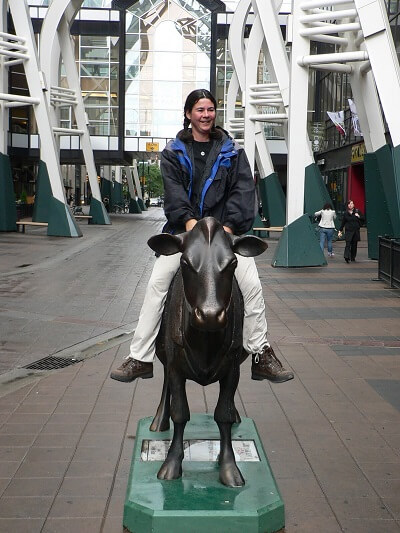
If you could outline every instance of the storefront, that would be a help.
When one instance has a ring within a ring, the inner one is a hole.
[[[365,144],[363,142],[351,145],[351,164],[348,170],[347,193],[347,200],[351,199],[357,207],[365,214],[366,210],[364,172],[364,164]]]

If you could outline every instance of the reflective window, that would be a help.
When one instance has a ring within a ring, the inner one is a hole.
[[[128,9],[126,15],[126,61],[125,78],[126,96],[125,129],[126,135],[146,135],[168,137],[173,137],[182,126],[183,119],[182,114],[183,103],[188,93],[197,88],[209,88],[211,39],[211,13],[196,0],[142,0]]]
[[[75,37],[75,50],[80,76],[82,94],[86,111],[89,121],[89,130],[91,135],[108,135],[113,136],[118,134],[118,81],[119,37],[110,36],[94,36],[82,35]],[[68,117],[64,116],[63,123],[67,128],[72,126],[67,124]],[[64,78],[64,85],[68,86],[66,81],[64,68],[61,73]],[[105,7],[105,5],[93,5],[89,7]]]

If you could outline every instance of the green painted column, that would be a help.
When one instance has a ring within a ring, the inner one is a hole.
[[[395,236],[394,225],[392,221],[398,220],[399,214],[399,206],[396,200],[395,171],[391,145],[386,145],[374,152],[370,152],[364,155],[364,176],[365,184],[367,231],[368,241],[368,256],[372,259],[378,259],[379,255],[379,244],[378,237],[387,235],[391,237]],[[396,235],[400,235],[400,230]]]
[[[323,180],[319,167],[314,163],[306,167],[305,172],[304,204],[304,213],[313,214],[317,211],[322,209],[323,205],[328,202],[333,205],[333,203]]]
[[[116,181],[113,183],[112,192],[112,204],[115,205],[117,204],[122,205],[123,201],[123,197],[122,184]]]
[[[50,214],[53,197],[46,163],[40,160],[36,183],[35,198],[33,210],[32,220],[36,222],[48,222]]]
[[[268,176],[259,180],[259,189],[264,217],[269,220],[269,226],[284,226],[286,222],[286,199],[277,174],[273,173]]]
[[[108,207],[110,211],[113,205],[112,200],[112,182],[108,180],[105,178],[101,178],[101,182],[100,187],[101,191],[101,195],[103,202],[106,197],[108,200]]]
[[[48,226],[47,235],[51,236],[70,237],[81,237],[82,233],[73,216],[68,206],[64,203],[53,197],[46,163],[40,160],[36,188],[34,210],[32,220],[39,222],[48,222]]]
[[[393,182],[389,183],[386,183],[386,176],[383,176],[383,180],[385,191],[387,191],[388,206],[391,218],[393,228],[394,236],[400,238],[400,145],[393,148],[393,155],[394,177]]]
[[[82,237],[82,233],[71,212],[67,205],[53,197],[52,198],[48,222],[48,228],[47,235],[51,236],[70,237]]]
[[[17,221],[16,201],[15,196],[10,161],[8,155],[0,154],[0,231],[17,231],[16,221]]]
[[[255,227],[261,227],[265,226],[259,214],[257,212],[257,214],[253,222],[253,223],[252,227],[247,233],[249,235],[255,235],[262,238],[266,238],[269,237],[269,232],[265,231],[254,231],[252,228]]]
[[[271,264],[274,267],[298,267],[323,266],[327,264],[324,254],[321,249],[318,238],[307,214],[304,214],[292,223],[284,227],[273,258]]]
[[[111,222],[107,212],[103,203],[92,196],[91,203],[90,201],[90,206],[89,215],[93,217],[89,222],[90,224],[107,225],[111,225]]]
[[[130,199],[129,208],[129,213],[136,214],[141,214],[142,212],[142,210],[139,204],[139,203],[140,202],[133,198]]]
[[[138,198],[138,204],[142,212],[143,211],[147,211],[147,208],[142,198]]]

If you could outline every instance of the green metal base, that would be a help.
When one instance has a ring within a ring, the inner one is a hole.
[[[313,214],[317,211],[323,208],[325,203],[333,203],[323,180],[319,167],[314,162],[306,167],[305,172],[304,204],[304,213]]]
[[[17,231],[16,220],[17,222],[17,214],[11,167],[9,156],[0,153],[0,231],[8,232],[9,231]]]
[[[89,215],[93,217],[90,221],[91,224],[106,225],[111,225],[111,222],[107,212],[103,203],[93,197],[92,198],[90,204],[90,208]]]
[[[50,205],[50,212],[48,222],[48,228],[47,235],[51,236],[70,237],[82,237],[82,233],[71,212],[68,206],[53,197],[52,197]]]
[[[139,203],[136,199],[132,198],[130,199],[129,208],[129,213],[136,214],[140,214],[142,213],[142,209],[140,208]]]
[[[111,189],[112,203],[114,205],[119,204],[123,204],[124,200],[123,195],[122,184],[116,181],[115,180]]]
[[[138,198],[138,203],[141,210],[142,211],[147,211],[147,207],[146,206],[141,198]]]
[[[394,170],[392,154],[392,147],[389,145],[385,145],[374,152],[366,153],[364,159],[364,171],[365,189],[366,207],[368,230],[367,234],[368,244],[368,257],[372,259],[379,259],[379,236],[394,236],[392,220],[390,213],[390,205],[393,200],[396,204],[396,194],[394,188],[395,181],[394,176]]]
[[[268,238],[269,236],[269,232],[265,231],[255,231],[251,228],[247,233],[249,235],[255,235],[261,238]],[[259,214],[257,214],[253,222],[253,227],[255,227],[259,228],[264,226],[264,224]]]
[[[113,207],[112,200],[112,182],[108,180],[105,178],[101,178],[100,188],[101,192],[101,197],[104,203],[104,199],[107,198],[108,203],[108,207],[111,211],[112,205]]]
[[[399,238],[400,234],[400,145],[396,145],[398,146],[393,147],[393,157],[394,179],[394,183],[390,186],[389,184],[385,184],[385,189],[389,192],[388,196],[390,199],[389,209],[390,211],[393,228],[394,235]],[[394,191],[391,196],[390,191]]]
[[[319,241],[317,237],[308,215],[303,215],[290,224],[284,227],[273,258],[271,264],[274,267],[295,267],[322,266],[328,264],[320,247]]]
[[[262,207],[264,216],[269,222],[268,226],[284,226],[286,222],[286,199],[277,174],[273,173],[259,181],[259,190],[262,202]]]
[[[272,533],[284,528],[284,505],[254,423],[250,418],[243,418],[241,424],[232,426],[232,440],[250,440],[254,442],[259,458],[256,462],[238,461],[238,465],[246,482],[244,487],[230,488],[221,484],[218,479],[218,463],[209,461],[183,460],[183,475],[181,479],[169,481],[161,481],[157,479],[157,473],[163,461],[142,460],[141,452],[144,440],[171,440],[172,430],[160,433],[150,432],[149,428],[152,417],[139,420],[124,510],[124,526],[132,533],[208,533],[216,531],[220,533]],[[211,414],[191,414],[192,418],[185,428],[184,441],[219,440],[219,430]]]
[[[48,222],[50,215],[53,196],[49,177],[46,163],[44,161],[40,161],[36,181],[36,189],[35,196],[32,219],[35,222]]]

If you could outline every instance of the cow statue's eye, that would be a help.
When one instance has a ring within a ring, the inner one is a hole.
[[[194,267],[193,266],[187,259],[182,257],[180,261],[181,265],[181,267],[184,267],[189,269],[193,271],[195,271]]]

